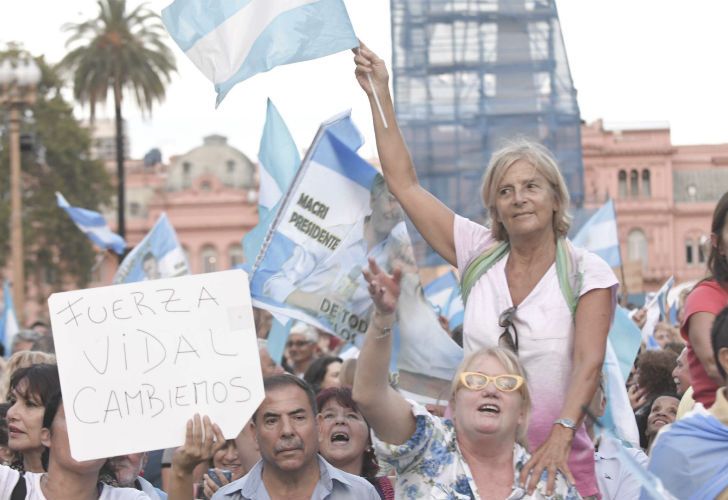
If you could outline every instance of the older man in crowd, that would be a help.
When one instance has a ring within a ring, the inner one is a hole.
[[[264,380],[265,398],[253,416],[252,425],[261,459],[244,477],[221,488],[214,494],[213,500],[258,500],[281,499],[343,500],[378,500],[379,496],[373,486],[363,478],[339,470],[327,463],[318,453],[318,428],[316,420],[316,406],[313,391],[307,383],[290,374],[271,376]],[[207,419],[201,425],[198,417],[196,429],[204,426],[205,434],[190,426],[185,445],[175,453],[172,468],[174,481],[170,494],[170,500],[191,500],[191,474],[196,464],[210,456],[217,446],[212,442],[225,442],[220,430]]]
[[[141,475],[147,460],[147,453],[142,452],[118,456],[108,460],[120,487],[133,488],[144,492],[153,500],[167,500],[167,494],[155,487],[145,479]]]
[[[716,498],[720,500],[728,500],[728,382],[726,378],[728,370],[728,307],[717,316],[713,325],[711,335],[714,354],[719,373],[724,379],[724,386],[717,391],[714,405],[707,412],[701,405],[697,405],[694,411],[675,423],[658,435],[653,447],[649,470],[659,477],[667,489],[677,498]]]

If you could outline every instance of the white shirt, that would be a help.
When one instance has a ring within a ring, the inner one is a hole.
[[[647,469],[648,457],[641,449],[624,447],[617,439],[607,436],[602,436],[598,451],[595,452],[595,463],[598,486],[604,500],[630,500],[639,498],[641,489],[641,482],[621,459],[619,455],[619,448],[623,447],[626,452],[631,455],[640,466]]]
[[[149,496],[142,492],[131,488],[115,488],[108,485],[104,485],[101,495],[98,500],[150,500]],[[20,476],[19,472],[9,467],[0,465],[0,499],[6,499],[10,498]],[[40,484],[42,473],[35,473],[27,472],[23,475],[26,482],[26,500],[47,500],[43,494]]]

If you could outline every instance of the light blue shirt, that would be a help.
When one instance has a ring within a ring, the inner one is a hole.
[[[347,473],[333,467],[319,455],[317,455],[320,469],[320,476],[310,500],[381,500],[374,487],[364,478]],[[262,478],[263,464],[262,459],[243,477],[221,488],[213,495],[212,500],[271,500]]]

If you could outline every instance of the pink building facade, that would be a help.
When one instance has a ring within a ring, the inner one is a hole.
[[[162,164],[146,166],[140,161],[127,161],[127,207],[126,240],[131,247],[140,242],[153,226],[162,213],[166,213],[187,256],[192,273],[212,272],[230,269],[243,262],[242,237],[257,224],[257,168],[243,153],[229,145],[225,137],[214,135],[205,138],[203,144],[182,155],[172,157],[168,165]],[[117,266],[114,258],[108,258],[94,278],[94,285],[110,284]],[[107,218],[113,230],[117,216],[109,212]]]
[[[676,284],[705,277],[712,212],[720,196],[728,190],[728,144],[679,146],[672,145],[669,127],[665,124],[648,124],[606,128],[600,120],[582,127],[582,137],[585,185],[585,207],[597,208],[609,198],[615,201],[622,259],[624,263],[624,277],[629,294],[656,290],[669,276],[675,275]]]

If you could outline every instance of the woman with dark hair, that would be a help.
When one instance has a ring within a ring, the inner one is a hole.
[[[373,485],[382,499],[394,499],[394,490],[391,483],[387,477],[377,477],[379,466],[371,441],[368,424],[358,409],[357,404],[353,399],[351,389],[347,387],[333,387],[321,390],[317,396],[316,401],[319,412],[317,417],[319,428],[320,453],[330,464],[339,469],[365,478]]]
[[[315,394],[318,394],[321,390],[341,386],[339,375],[343,361],[340,357],[324,356],[315,360],[306,371],[303,378],[307,382],[312,386]]]
[[[99,474],[107,459],[101,459],[79,462],[73,459],[71,455],[62,396],[59,388],[55,393],[49,395],[41,416],[41,442],[44,449],[41,457],[43,468],[48,473],[22,473],[5,466],[0,466],[0,498],[22,498],[33,500],[77,499],[122,500],[150,500],[146,494],[131,488],[116,488],[99,482]],[[55,378],[57,379],[57,367],[46,364],[56,371]],[[40,365],[27,368],[31,371]],[[42,366],[43,371],[50,370]]]
[[[41,461],[41,455],[44,449],[41,440],[41,433],[44,409],[51,397],[60,392],[60,384],[56,365],[42,363],[19,369],[11,376],[8,402],[11,404],[6,416],[8,433],[8,447],[15,452],[16,457],[12,464],[13,468],[26,472],[41,473],[45,471]]]
[[[708,263],[709,277],[697,284],[686,299],[684,316],[681,326],[681,334],[687,343],[687,357],[694,391],[693,398],[707,408],[711,407],[715,400],[716,391],[723,385],[713,354],[710,335],[712,325],[718,313],[728,305],[728,191],[717,202],[712,219],[710,240],[711,248]]]

